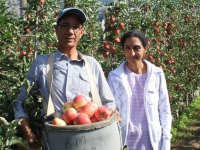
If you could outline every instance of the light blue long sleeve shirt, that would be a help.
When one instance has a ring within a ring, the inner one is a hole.
[[[66,55],[62,53],[57,49],[55,53],[54,65],[52,85],[52,91],[51,95],[55,110],[62,114],[62,107],[64,103],[68,101],[72,101],[76,95],[80,94],[86,97],[88,101],[92,100],[88,73],[87,73],[84,60],[81,53],[79,53],[81,60],[70,60]],[[40,89],[40,93],[44,100],[48,100],[49,94],[49,90],[47,82],[47,78],[46,74],[47,64],[49,54],[45,54],[37,57],[34,61],[26,77],[29,82],[34,84],[30,91],[31,92]],[[115,109],[115,103],[114,98],[106,80],[102,69],[99,63],[93,58],[89,56],[85,56],[89,63],[91,67],[92,72],[96,81],[97,88],[99,92],[100,98],[102,102],[102,105]],[[14,102],[13,111],[14,109],[15,118],[24,117],[29,118],[23,107],[23,102],[27,99],[28,95],[27,91],[24,85],[21,86],[20,92]]]

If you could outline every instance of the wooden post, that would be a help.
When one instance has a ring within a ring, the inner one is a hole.
[[[25,11],[21,9],[21,8],[26,6],[26,0],[20,0],[20,16],[21,18],[23,16]]]

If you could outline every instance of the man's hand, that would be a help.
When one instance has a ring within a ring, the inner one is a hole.
[[[29,150],[34,149],[34,145],[37,140],[37,139],[34,133],[33,134],[30,128],[29,132],[27,129],[25,132],[23,130],[24,136],[25,137],[23,137],[26,142],[27,142],[27,147],[26,145],[27,150]]]
[[[22,129],[23,135],[24,140],[28,143],[27,144],[25,148],[22,150],[33,150],[42,146],[40,140],[38,139],[37,138],[33,132],[32,131],[30,127],[29,120],[27,118],[23,117],[22,117],[18,119],[22,119],[20,127]]]

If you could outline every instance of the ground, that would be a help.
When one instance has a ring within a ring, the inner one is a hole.
[[[193,123],[193,121],[188,124],[187,129],[186,127],[183,131],[179,131],[185,133],[185,135],[192,135],[190,136],[183,136],[183,137],[172,142],[171,146],[171,150],[200,150],[200,120],[198,121],[194,121]],[[195,113],[199,119],[200,114],[200,110],[197,110]]]
[[[200,122],[196,122],[198,123],[193,123],[189,124],[193,127],[193,131],[184,131],[186,132],[190,132],[194,133],[194,136],[192,137],[184,137],[181,139],[179,139],[181,140],[176,142],[178,143],[172,143],[171,150],[200,150]]]

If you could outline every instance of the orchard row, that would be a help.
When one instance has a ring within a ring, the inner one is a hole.
[[[87,21],[84,26],[85,32],[79,44],[78,48],[82,53],[90,55],[97,59],[101,64],[107,78],[108,72],[117,67],[124,59],[120,44],[120,37],[129,30],[134,29],[140,29],[148,36],[149,42],[148,54],[144,57],[150,61],[163,69],[166,76],[169,93],[169,97],[174,118],[177,118],[181,112],[190,102],[194,96],[194,91],[199,87],[200,73],[199,69],[200,63],[200,56],[199,52],[200,46],[200,24],[199,0],[180,0],[176,1],[172,0],[150,0],[130,1],[127,4],[125,0],[119,0],[109,4],[104,12],[104,20],[98,20],[99,10],[100,5],[96,1],[90,0],[63,0],[63,3],[58,0],[41,0],[31,1],[27,0],[28,4],[23,10],[25,11],[24,16],[20,18],[12,13],[6,11],[7,8],[5,0],[0,0],[1,22],[0,43],[1,52],[0,55],[0,74],[1,78],[0,85],[0,111],[3,117],[10,121],[14,120],[12,109],[12,102],[16,97],[21,85],[24,83],[24,79],[30,66],[37,55],[55,52],[57,41],[54,29],[57,16],[61,7],[79,7],[87,14]],[[24,105],[31,119],[33,129],[37,130],[40,125],[40,114],[42,105],[40,96],[36,90],[27,100]]]

